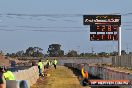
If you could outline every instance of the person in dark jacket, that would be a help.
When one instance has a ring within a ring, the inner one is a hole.
[[[6,85],[3,73],[4,73],[4,67],[2,66],[0,66],[0,88],[6,88]]]
[[[57,63],[58,63],[56,59],[54,59],[53,63],[55,70],[56,68]]]

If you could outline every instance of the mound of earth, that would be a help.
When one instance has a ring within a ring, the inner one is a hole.
[[[8,66],[10,65],[9,60],[4,57],[6,56],[0,55],[0,67],[1,65]]]

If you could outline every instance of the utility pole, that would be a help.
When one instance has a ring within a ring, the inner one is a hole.
[[[121,56],[121,27],[119,27],[118,34],[118,39],[119,37],[118,42],[118,55]]]
[[[128,53],[129,55],[129,51],[128,48],[129,50],[128,43],[127,44],[127,55]]]

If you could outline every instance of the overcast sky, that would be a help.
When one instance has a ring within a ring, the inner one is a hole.
[[[117,41],[103,42],[95,42],[89,40],[89,26],[84,26],[83,23],[83,15],[94,14],[118,14],[122,15],[122,49],[129,50],[127,51],[132,51],[132,4],[132,0],[0,0],[0,50],[3,50],[6,54],[7,52],[11,53],[26,49],[30,46],[37,46],[42,48],[45,50],[42,52],[46,53],[47,50],[49,45],[53,43],[58,43],[62,45],[62,49],[66,52],[67,52],[72,49],[76,50],[80,52],[91,52],[91,51],[92,46],[95,52],[99,52],[104,51],[109,52],[117,50]]]

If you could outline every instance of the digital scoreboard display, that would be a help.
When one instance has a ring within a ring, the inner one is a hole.
[[[83,24],[86,25],[121,25],[121,15],[83,15]]]
[[[111,41],[116,40],[114,41],[118,40],[118,35],[116,34],[90,34],[90,41]]]
[[[90,32],[117,32],[119,28],[119,26],[117,25],[90,25]]]

